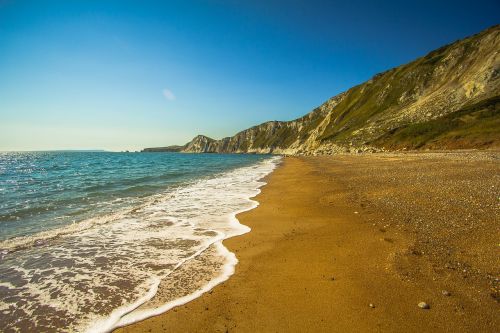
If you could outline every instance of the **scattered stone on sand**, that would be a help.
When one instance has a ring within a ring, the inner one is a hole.
[[[370,303],[369,306],[371,308],[375,308],[375,305],[372,303]]]
[[[357,211],[355,211],[354,214],[359,214],[359,212]]]
[[[336,278],[332,276],[331,279],[331,281],[334,281],[335,279]]]
[[[451,296],[451,293],[450,292],[446,290],[442,290],[442,295],[447,296]]]
[[[418,307],[422,309],[430,309],[429,303],[428,305],[426,302],[420,302],[419,304],[418,302]]]

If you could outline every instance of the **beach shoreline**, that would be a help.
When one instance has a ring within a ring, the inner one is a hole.
[[[183,261],[166,277],[159,280],[157,287],[151,290],[145,301],[140,302],[130,311],[121,316],[111,316],[110,322],[115,321],[113,329],[126,326],[166,312],[190,302],[208,292],[231,277],[234,273],[238,260],[235,255],[223,244],[225,240],[245,234],[251,231],[249,227],[240,223],[236,216],[243,213],[256,208],[260,204],[253,199],[261,192],[261,188],[266,185],[265,179],[280,163],[281,158],[276,156],[244,169],[246,173],[257,173],[251,182],[248,178],[246,185],[253,184],[244,191],[241,187],[237,196],[241,206],[230,211],[220,217],[222,221],[226,221],[227,225],[223,233],[219,232],[219,238]],[[110,331],[100,329],[99,323],[89,330],[89,332]],[[175,289],[183,289],[183,294],[176,294]],[[222,194],[226,197],[231,195],[227,190]],[[229,173],[229,178],[239,178],[233,174]],[[210,232],[218,229],[215,224]],[[237,180],[231,186],[239,185]],[[198,265],[198,271],[194,268]],[[219,210],[217,215],[223,211]]]
[[[498,249],[495,238],[498,226],[496,199],[499,169],[497,152],[459,152],[455,153],[417,153],[324,157],[286,157],[280,166],[264,180],[267,184],[255,199],[260,206],[237,216],[239,222],[252,228],[251,232],[222,242],[239,260],[234,276],[200,297],[158,316],[115,330],[115,332],[203,332],[320,331],[324,332],[361,331],[470,331],[493,332],[498,325]],[[431,309],[419,309],[418,302],[426,302]]]

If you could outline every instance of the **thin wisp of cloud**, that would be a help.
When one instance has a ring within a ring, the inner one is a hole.
[[[166,88],[164,88],[162,92],[163,96],[168,100],[170,101],[174,101],[176,98],[172,91]]]

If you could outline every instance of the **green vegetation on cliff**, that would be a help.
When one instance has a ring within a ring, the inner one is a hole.
[[[415,124],[411,124],[391,130],[378,139],[373,142],[373,144],[388,149],[399,149],[403,148],[412,149],[420,149],[424,148],[435,149],[474,148],[478,148],[490,146],[500,146],[500,96],[496,96],[465,107],[458,111],[437,119]]]

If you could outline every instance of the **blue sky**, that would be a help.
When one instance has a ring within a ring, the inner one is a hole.
[[[410,61],[436,48],[500,22],[498,1],[420,1],[412,3],[401,1],[246,1],[0,1],[0,150],[90,149],[134,150],[146,147],[185,143],[198,133],[220,138],[267,120],[290,120],[307,113],[330,97],[366,80],[378,72]]]

